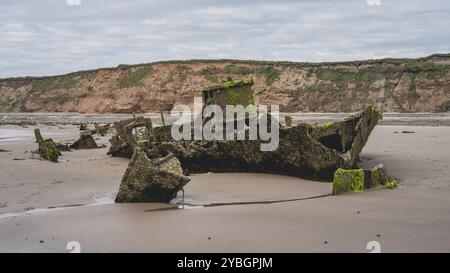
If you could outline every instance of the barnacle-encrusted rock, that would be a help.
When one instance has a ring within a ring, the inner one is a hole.
[[[57,147],[56,143],[51,139],[46,139],[44,140],[41,134],[39,129],[35,129],[34,132],[36,140],[39,146],[38,150],[40,157],[46,160],[57,162],[58,158],[61,154]]]
[[[133,202],[168,202],[176,197],[177,192],[183,188],[191,179],[184,176],[179,160],[173,155],[168,155],[162,158],[154,159],[149,159],[144,151],[136,147],[130,162],[121,181],[120,188],[115,200],[116,203]]]
[[[80,138],[72,144],[71,143],[70,148],[78,150],[81,149],[94,149],[99,147],[92,136],[92,132],[90,131],[84,131],[80,133]]]

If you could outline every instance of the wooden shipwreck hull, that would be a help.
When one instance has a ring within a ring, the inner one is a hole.
[[[280,174],[325,181],[331,181],[334,172],[339,168],[348,169],[356,167],[360,153],[377,123],[383,117],[378,109],[373,106],[368,106],[365,110],[338,122],[318,125],[312,125],[303,123],[293,126],[280,126],[278,148],[273,151],[261,151],[260,144],[265,141],[259,140],[180,141],[174,141],[170,134],[170,125],[152,128],[150,120],[141,118],[124,121],[115,124],[118,134],[111,139],[112,144],[109,153],[113,156],[131,157],[134,147],[138,146],[146,152],[149,158],[159,158],[173,153],[179,160],[184,170],[192,173],[207,172],[252,172]],[[145,133],[139,137],[132,134],[134,126],[145,126]]]

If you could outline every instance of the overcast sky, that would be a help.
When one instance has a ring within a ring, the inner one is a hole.
[[[338,61],[390,57],[418,57],[436,53],[450,53],[450,0],[357,0],[342,1],[332,0],[279,1],[209,0],[135,0],[131,1],[117,0],[0,0],[0,77],[59,74],[94,68],[175,59],[213,59],[217,58],[300,61]]]

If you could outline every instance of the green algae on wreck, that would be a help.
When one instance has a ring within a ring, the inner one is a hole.
[[[391,178],[387,183],[386,186],[388,189],[393,189],[398,187],[398,184],[396,180]]]
[[[386,168],[383,164],[379,164],[372,169],[367,171],[365,186],[367,188],[375,188],[379,189],[384,188],[392,189],[397,187],[398,185],[396,180],[387,174],[387,172]]]
[[[365,189],[371,189],[369,188],[378,189],[392,189],[397,188],[398,184],[396,180],[387,174],[387,171],[383,164],[378,164],[373,168],[369,170],[357,169],[339,169],[334,173],[333,180],[333,193],[335,195],[347,192],[361,192]]]
[[[225,109],[226,105],[242,105],[246,106],[252,104],[253,104],[253,93],[251,88],[254,83],[252,79],[243,79],[241,80],[231,81],[209,87],[203,90],[203,100],[206,106],[211,104],[218,105],[224,109]]]
[[[348,170],[339,168],[334,174],[333,179],[333,194],[337,195],[346,192],[363,192],[364,188],[364,169],[354,169]]]
[[[382,185],[380,184],[373,188],[378,189],[394,189],[398,187],[398,183],[395,179],[391,178],[385,183],[387,184]]]

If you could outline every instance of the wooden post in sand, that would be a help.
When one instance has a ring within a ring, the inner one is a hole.
[[[150,118],[147,118],[145,122],[145,129],[146,139],[149,143],[153,142],[157,141],[156,140],[155,136],[152,122]]]
[[[39,129],[35,129],[34,132],[37,144],[38,143],[43,143],[44,141],[44,140],[41,134]]]
[[[163,126],[165,126],[166,125],[163,112],[161,109],[160,113],[161,119]]]

